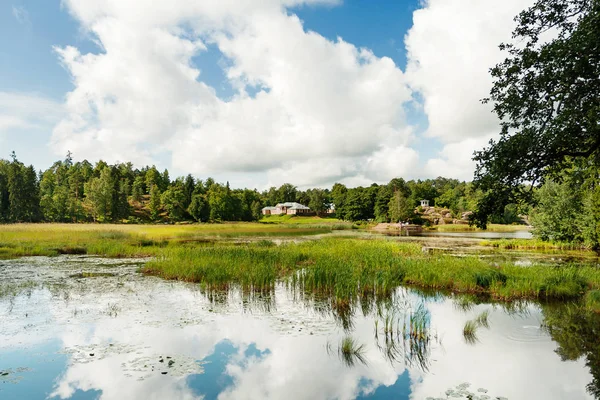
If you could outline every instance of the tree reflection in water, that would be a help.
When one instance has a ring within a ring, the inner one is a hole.
[[[556,351],[563,361],[575,361],[584,357],[593,379],[586,387],[587,391],[597,399],[600,399],[600,314],[586,310],[584,306],[577,304],[570,304],[558,306],[541,306],[545,317],[544,327],[559,347]]]

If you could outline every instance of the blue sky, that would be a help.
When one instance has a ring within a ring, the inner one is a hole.
[[[472,173],[471,152],[490,138],[497,124],[476,100],[486,95],[490,83],[486,70],[500,57],[493,48],[511,29],[511,16],[528,2],[512,0],[491,17],[473,0],[413,0],[345,1],[321,0],[266,0],[247,4],[249,12],[229,1],[199,7],[183,0],[150,2],[143,0],[107,1],[105,6],[86,0],[4,0],[0,6],[0,108],[0,158],[15,150],[22,161],[45,169],[67,149],[73,151],[76,159],[133,161],[137,164],[152,163],[175,172],[229,179],[241,186],[280,184],[309,169],[321,171],[312,178],[304,177],[296,184],[325,186],[337,180],[357,184],[387,180],[394,176],[413,178],[452,174],[467,180]],[[320,143],[317,151],[302,150],[297,137]],[[482,53],[478,48],[492,49],[473,65],[463,61]],[[499,25],[486,29],[486,18]],[[276,136],[278,147],[267,144]],[[302,20],[300,32],[294,18]],[[163,6],[165,12],[151,12]]]

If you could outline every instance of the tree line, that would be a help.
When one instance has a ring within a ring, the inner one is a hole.
[[[255,221],[261,218],[263,207],[285,202],[298,202],[306,205],[318,214],[326,214],[328,209],[334,209],[336,218],[351,221],[371,220],[382,222],[416,220],[414,211],[421,199],[428,199],[431,204],[449,209],[457,216],[474,208],[481,194],[471,184],[454,179],[442,178],[406,181],[401,178],[392,179],[388,184],[349,188],[337,182],[331,189],[314,188],[303,191],[288,183],[261,192],[255,189],[232,189],[228,183],[219,183],[210,178],[202,180],[189,175],[171,180],[168,170],[160,171],[153,165],[135,169],[132,163],[119,163],[111,165],[103,161],[93,164],[87,161],[74,162],[70,153],[63,160],[55,162],[48,170],[37,172],[34,167],[24,165],[13,152],[10,160],[0,159],[0,222],[132,222],[195,221],[199,222],[220,221]]]

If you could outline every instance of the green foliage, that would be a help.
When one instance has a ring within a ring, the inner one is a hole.
[[[402,192],[396,191],[391,199],[390,199],[388,207],[389,211],[389,219],[393,222],[410,221],[415,217],[414,208],[407,198],[403,196]]]
[[[131,163],[119,163],[112,165],[100,160],[95,166],[86,161],[73,163],[70,152],[64,160],[56,162],[38,176],[33,168],[22,165],[15,157],[12,161],[0,160],[0,222],[83,222],[87,221],[133,223],[156,221],[258,221],[262,216],[262,207],[288,201],[297,201],[309,206],[317,215],[324,216],[330,208],[335,208],[335,217],[345,221],[360,222],[372,221],[387,222],[393,219],[411,219],[414,199],[444,193],[452,193],[451,199],[447,196],[431,197],[431,201],[450,201],[456,210],[465,211],[468,204],[475,204],[469,184],[441,177],[431,180],[406,182],[401,178],[394,178],[387,185],[350,188],[338,183],[330,189],[313,188],[303,191],[288,183],[261,193],[255,189],[231,189],[229,185],[215,182],[212,178],[197,181],[191,174],[171,181],[168,171],[161,172],[154,166],[135,169]],[[395,193],[399,193],[406,201],[399,198],[392,202]]]
[[[170,219],[174,221],[180,221],[184,219],[186,211],[185,205],[186,199],[186,195],[183,188],[178,186],[172,186],[165,191],[160,197],[162,206],[167,213]]]
[[[133,183],[132,188],[132,199],[137,202],[141,201],[145,191],[144,188],[144,181],[142,176],[141,175],[136,177]]]
[[[111,218],[111,212],[113,205],[113,181],[110,168],[106,167],[101,170],[99,177],[93,178],[85,185],[85,190],[88,202],[95,220],[102,222],[109,221]]]
[[[532,200],[533,192],[526,187],[549,178],[555,178],[573,166],[598,167],[600,158],[600,29],[600,3],[596,0],[537,0],[533,6],[519,14],[512,42],[500,46],[509,56],[491,70],[494,83],[488,101],[492,103],[501,125],[500,139],[476,154],[477,167],[474,182],[484,193],[474,217],[479,226],[484,226],[491,215],[501,213],[507,204]],[[542,35],[550,29],[553,39],[547,41]]]
[[[188,208],[188,212],[196,221],[201,222],[206,222],[209,217],[209,212],[208,205],[205,199],[204,195],[198,194],[193,194],[191,202]]]
[[[161,194],[159,186],[156,184],[152,184],[150,191],[150,198],[149,207],[151,219],[156,221],[158,218],[161,211]]]
[[[567,182],[560,184],[553,181],[547,181],[536,193],[538,205],[531,216],[531,221],[535,228],[533,233],[537,236],[546,241],[557,241],[568,242],[581,241],[582,237],[580,227],[575,223],[582,214],[581,193]]]

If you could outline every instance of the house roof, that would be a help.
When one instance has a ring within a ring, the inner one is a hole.
[[[265,207],[261,209],[264,211],[271,211],[276,210],[276,207]]]
[[[280,208],[283,207],[285,207],[294,210],[294,209],[299,210],[297,209],[302,209],[309,210],[310,208],[306,206],[296,202],[287,202],[283,203],[280,203],[275,206]]]

